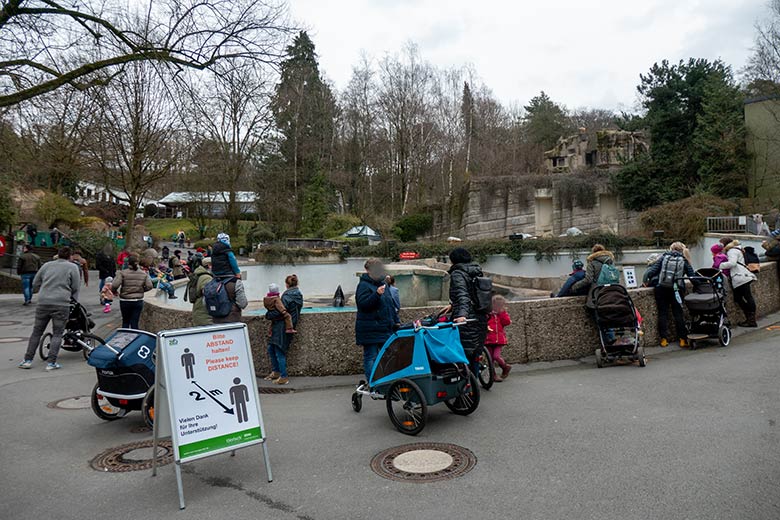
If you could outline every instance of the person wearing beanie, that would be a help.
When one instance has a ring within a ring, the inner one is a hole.
[[[111,306],[114,298],[114,294],[112,289],[113,277],[109,276],[104,279],[105,281],[100,293],[101,300],[104,304],[103,313],[111,313]]]
[[[286,289],[282,295],[275,297],[280,300],[278,306],[266,313],[266,318],[271,324],[267,347],[267,351],[271,364],[272,372],[263,379],[272,381],[277,385],[284,385],[289,384],[287,365],[287,353],[294,337],[290,332],[298,321],[303,304],[303,296],[298,286],[298,275],[292,274],[285,278]],[[279,294],[279,287],[272,283],[269,287],[269,294]],[[290,321],[278,310],[279,306],[290,316]]]
[[[573,291],[572,288],[576,283],[585,278],[586,274],[582,260],[577,259],[572,262],[572,271],[568,276],[568,278],[555,297],[580,296],[587,295],[588,291],[588,288],[581,289],[577,291]]]
[[[479,312],[474,288],[477,278],[483,277],[483,273],[479,265],[473,262],[472,256],[469,251],[461,247],[453,249],[449,256],[452,265],[449,270],[450,278],[450,287],[449,294],[452,311],[451,317],[454,323],[470,321],[459,327],[461,342],[467,357],[473,366],[485,343],[488,331],[488,314],[484,312]]]
[[[212,261],[212,274],[218,278],[224,278],[239,277],[241,273],[233,251],[231,248],[229,235],[225,233],[219,233],[216,241],[212,247],[212,251],[211,255]]]
[[[263,300],[263,305],[267,311],[277,311],[280,315],[280,319],[283,319],[285,323],[285,332],[289,334],[294,334],[297,332],[294,328],[291,315],[287,310],[282,302],[280,290],[278,285],[274,283],[270,283],[268,288],[268,292]]]
[[[720,269],[724,271],[729,270],[731,283],[735,302],[743,312],[745,316],[745,320],[737,325],[741,327],[748,327],[752,328],[757,327],[756,315],[757,307],[752,294],[751,286],[753,282],[757,280],[757,276],[748,269],[743,250],[739,241],[729,237],[724,237],[721,241],[721,245],[725,239],[729,243],[724,247],[724,252],[727,256],[727,261],[720,263]]]

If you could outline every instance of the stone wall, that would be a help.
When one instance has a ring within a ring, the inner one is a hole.
[[[578,358],[592,354],[599,343],[596,329],[583,308],[584,297],[532,300],[509,303],[509,312],[514,322],[507,330],[509,344],[504,353],[505,360],[512,363],[520,363]],[[313,376],[343,374],[359,374],[362,369],[362,352],[354,343],[354,312],[302,314],[298,327],[299,331],[290,350],[289,371],[292,376]],[[141,327],[154,332],[191,326],[189,311],[162,306],[149,296],[142,315]],[[777,263],[765,263],[753,290],[761,316],[780,310],[780,287]],[[652,289],[638,289],[630,291],[633,301],[644,319],[644,345],[657,345],[659,341],[657,330],[657,312]],[[271,371],[264,351],[268,325],[262,316],[248,316],[243,319],[248,325],[258,375]],[[436,308],[417,308],[402,310],[402,321],[409,321],[435,312]],[[729,297],[729,313],[734,323],[741,320],[742,316]]]
[[[22,287],[21,280],[18,276],[9,274],[5,272],[0,271],[0,294],[22,294]]]
[[[623,208],[616,196],[609,193],[605,187],[598,189],[595,206],[591,208],[571,207],[564,206],[556,189],[542,190],[535,190],[520,186],[496,186],[492,184],[472,181],[458,236],[463,239],[483,239],[505,237],[514,233],[541,234],[543,228],[548,229],[554,235],[564,234],[569,227],[576,227],[585,232],[594,232],[608,229],[615,233],[626,234],[638,228],[638,214]],[[549,227],[537,222],[537,202],[541,199],[552,199],[552,213]]]

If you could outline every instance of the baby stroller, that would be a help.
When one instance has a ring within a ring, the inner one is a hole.
[[[443,402],[454,414],[466,416],[477,410],[480,399],[479,385],[476,377],[471,371],[459,337],[458,324],[450,323],[437,323],[432,319],[402,327],[389,338],[377,356],[369,382],[361,381],[352,397],[352,406],[355,412],[361,412],[363,395],[386,401],[387,412],[392,423],[400,432],[409,435],[418,435],[426,425],[428,407]]]
[[[641,334],[637,312],[627,290],[622,285],[610,285],[596,286],[592,291],[590,297],[595,308],[594,312],[596,324],[599,331],[601,347],[595,350],[597,367],[602,368],[606,362],[612,362],[625,357],[629,359],[638,361],[640,368],[646,365],[644,350],[640,343]]]
[[[86,360],[90,353],[95,346],[103,342],[102,338],[91,333],[95,325],[94,321],[90,318],[90,314],[83,305],[73,299],[70,304],[69,317],[64,330],[61,345],[61,349],[72,352],[81,352]],[[52,332],[47,332],[41,338],[38,345],[38,350],[40,358],[45,361],[48,358],[52,336]]]
[[[697,341],[717,338],[720,345],[724,347],[729,345],[731,338],[730,322],[726,310],[726,289],[725,276],[719,269],[711,268],[703,268],[697,270],[694,277],[689,278],[693,283],[692,293],[686,295],[684,299],[685,307],[689,310],[690,318],[688,323],[690,346],[694,348]]]
[[[88,359],[88,364],[96,369],[98,382],[92,390],[91,401],[92,409],[99,418],[109,421],[124,417],[129,411],[140,410],[147,424],[152,426],[154,418],[154,406],[155,354],[157,339],[155,335],[144,331],[128,329],[119,329],[94,349]]]

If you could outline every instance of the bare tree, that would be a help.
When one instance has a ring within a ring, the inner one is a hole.
[[[280,57],[280,45],[291,31],[284,2],[268,0],[136,0],[130,4],[135,8],[128,14],[128,2],[117,0],[71,0],[65,3],[54,0],[0,0],[0,107],[14,105],[69,84],[81,89],[105,83],[126,69],[127,64],[143,61],[165,62],[180,69],[207,69],[224,60],[243,59],[275,63]],[[135,21],[142,18],[141,31]]]
[[[254,63],[248,61],[223,68],[218,65],[216,71],[203,82],[193,82],[188,90],[189,99],[184,117],[189,128],[194,129],[198,138],[209,141],[214,151],[213,167],[218,179],[212,187],[226,192],[226,215],[230,234],[237,234],[243,204],[238,195],[239,191],[251,189],[250,173],[256,158],[273,125],[273,119],[269,109],[269,85],[261,68]]]
[[[100,175],[108,189],[119,199],[127,202],[130,208],[127,226],[127,244],[132,243],[135,216],[153,187],[173,171],[178,161],[183,140],[178,119],[164,85],[164,80],[150,63],[138,62],[128,66],[126,72],[104,88],[96,91],[95,101],[99,111],[92,135],[91,150]]]

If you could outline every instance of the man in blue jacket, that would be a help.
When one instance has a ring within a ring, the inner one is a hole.
[[[589,288],[581,289],[578,291],[572,291],[572,287],[577,282],[585,278],[586,273],[583,262],[577,258],[572,264],[572,271],[564,284],[556,296],[557,297],[578,296],[587,295]]]
[[[387,340],[393,333],[399,320],[396,310],[385,280],[386,275],[384,266],[378,258],[369,258],[365,264],[366,273],[362,274],[355,295],[357,308],[355,332],[356,332],[356,343],[363,348],[364,360],[364,371],[368,382],[375,361],[379,351]]]

